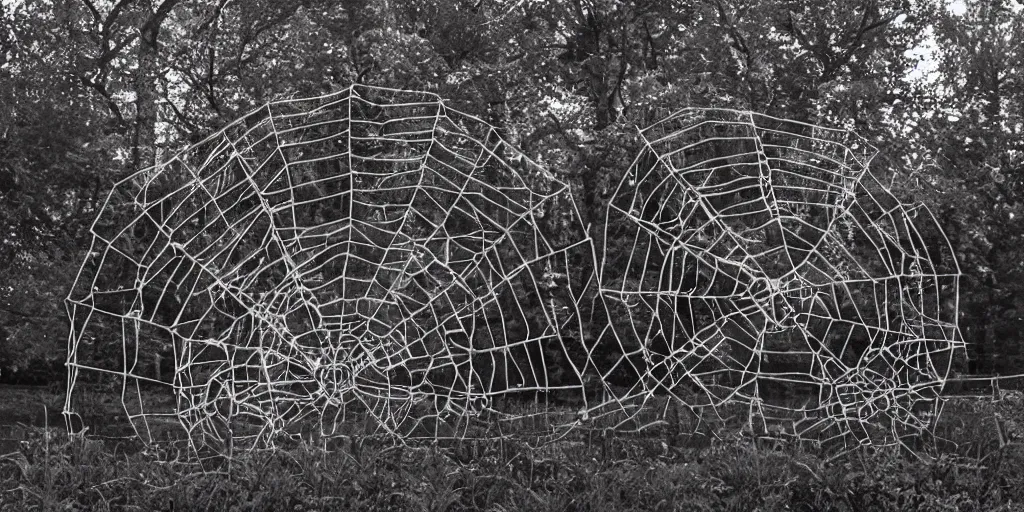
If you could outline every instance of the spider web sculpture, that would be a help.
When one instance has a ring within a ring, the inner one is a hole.
[[[700,412],[721,412],[738,404],[748,409],[749,428],[763,432],[777,428],[803,438],[885,443],[927,427],[927,416],[915,413],[934,402],[957,350],[964,348],[956,331],[959,271],[949,243],[926,208],[901,204],[868,168],[875,150],[854,134],[734,110],[686,109],[642,131],[645,147],[623,179],[609,204],[600,282],[624,338],[642,340],[632,359],[642,371],[647,393],[670,393]]]
[[[310,428],[324,437],[382,432],[401,437],[485,437],[523,428],[524,409],[503,405],[503,396],[534,392],[582,402],[588,352],[579,340],[577,300],[567,281],[571,252],[593,253],[588,239],[570,235],[584,232],[566,188],[505,143],[489,124],[450,108],[435,95],[355,85],[328,96],[270,103],[158,166],[117,183],[93,227],[94,245],[68,301],[73,326],[70,338],[68,415],[74,415],[72,398],[81,376],[112,375],[121,385],[124,405],[136,431],[146,440],[175,425],[184,429],[196,450],[264,446],[283,435],[295,436]],[[173,389],[173,402],[154,399],[152,389]],[[558,418],[551,418],[540,427],[539,435],[555,433]],[[172,375],[160,375],[160,353]]]
[[[149,442],[178,427],[198,453],[271,445],[282,436],[384,433],[397,438],[478,438],[517,435],[538,440],[558,438],[574,427],[642,429],[664,419],[672,397],[700,414],[746,407],[751,428],[782,420],[794,436],[875,442],[925,428],[919,407],[933,402],[961,344],[955,326],[959,273],[948,242],[926,209],[901,204],[867,168],[874,150],[851,133],[729,110],[685,110],[641,132],[646,147],[623,178],[609,205],[601,264],[566,187],[502,140],[491,125],[449,107],[432,94],[355,86],[327,96],[270,103],[163,163],[117,183],[93,226],[93,246],[67,302],[71,319],[67,415],[73,422],[79,385],[113,377],[135,432]],[[779,397],[812,397],[799,407]],[[524,406],[524,394],[546,405]]]

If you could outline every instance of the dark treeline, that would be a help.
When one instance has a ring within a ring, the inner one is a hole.
[[[504,137],[573,187],[584,225],[599,226],[615,186],[640,150],[637,130],[686,105],[747,108],[780,117],[855,130],[881,150],[873,165],[902,199],[927,204],[944,228],[964,272],[959,299],[962,333],[969,346],[969,372],[1009,374],[1024,371],[1020,339],[1024,324],[1024,202],[1024,10],[1018,0],[971,0],[949,4],[944,0],[546,0],[16,0],[0,3],[0,382],[36,382],[61,380],[68,326],[62,301],[90,247],[89,227],[114,182],[199,140],[269,100],[322,94],[356,83],[432,91],[499,128]]]

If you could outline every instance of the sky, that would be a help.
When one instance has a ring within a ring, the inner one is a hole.
[[[938,76],[938,63],[933,57],[936,53],[938,49],[931,30],[932,29],[928,29],[923,44],[907,52],[908,56],[922,59],[915,69],[909,74],[909,78],[913,80],[921,80],[930,81],[935,80]],[[947,8],[950,13],[957,16],[961,16],[965,14],[967,10],[967,6],[965,0],[953,0],[947,3]],[[1012,9],[1017,12],[1021,11],[1024,7],[1024,3],[1019,0],[1010,4]]]

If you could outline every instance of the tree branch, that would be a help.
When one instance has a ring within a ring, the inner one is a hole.
[[[100,24],[104,21],[100,13],[94,4],[91,0],[81,0],[82,2],[90,12],[94,20],[98,24]]]
[[[105,100],[108,108],[115,117],[117,122],[117,132],[123,134],[127,128],[127,123],[118,105],[111,96],[104,83],[96,81],[82,74],[75,74],[74,76],[80,80],[84,85],[100,94]]]
[[[165,18],[171,11],[181,0],[164,0],[157,9],[154,15],[151,20],[157,23],[162,23]]]
[[[223,10],[231,0],[219,0],[219,1],[212,14],[201,24],[196,28],[196,33],[202,33],[211,27],[220,17]]]
[[[614,86],[607,101],[609,109],[613,108],[615,98],[618,97],[620,103],[625,111],[625,105],[621,95],[621,89],[629,69],[629,62],[628,25],[623,24],[621,28],[622,30],[620,48],[620,69]],[[616,112],[617,116],[622,112]]]
[[[102,32],[104,39],[107,39],[113,26],[115,21],[119,18],[121,11],[129,4],[131,0],[119,0],[117,4],[115,4],[106,18],[104,19],[102,27]],[[89,0],[81,0],[84,2]]]

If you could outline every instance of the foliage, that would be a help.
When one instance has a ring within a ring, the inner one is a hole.
[[[560,442],[538,451],[509,441],[467,442],[451,446],[394,446],[373,438],[351,438],[327,447],[305,440],[285,450],[249,453],[208,472],[176,460],[176,452],[167,448],[142,450],[130,444],[68,436],[53,429],[33,428],[15,451],[0,458],[0,510],[90,509],[99,510],[473,510],[1019,510],[1024,496],[1024,453],[1018,439],[983,454],[962,454],[953,449],[928,449],[915,454],[893,450],[858,449],[833,460],[785,443],[757,441],[738,432],[700,447],[666,432],[659,436],[634,438],[599,437]],[[1012,413],[1016,422],[1024,411],[1012,398],[997,402],[964,401],[950,405],[977,409],[976,414]],[[960,444],[990,440],[993,433],[961,432]]]
[[[903,198],[924,201],[938,217],[965,273],[961,297],[961,327],[970,347],[973,372],[1020,372],[1024,362],[1019,342],[1024,326],[1022,231],[1024,66],[1024,12],[1011,0],[967,0],[962,14],[939,0],[774,0],[759,2],[724,0],[383,1],[26,0],[0,3],[0,381],[60,381],[66,319],[59,302],[89,249],[87,230],[112,183],[148,162],[201,139],[241,114],[271,99],[321,93],[357,82],[432,90],[498,127],[509,140],[572,185],[593,235],[614,187],[641,145],[635,130],[682,106],[728,106],[854,129],[882,150],[875,167],[892,178]],[[918,455],[866,449],[833,461],[792,447],[767,446],[741,436],[700,449],[677,437],[592,440],[550,447],[547,456],[507,442],[430,448],[381,446],[374,439],[354,439],[330,451],[307,443],[277,453],[250,453],[221,472],[202,473],[164,453],[36,429],[14,453],[0,458],[0,510],[111,509],[325,510],[338,509],[518,510],[751,510],[1020,510],[1024,501],[1019,396],[996,402],[953,402]]]
[[[922,85],[922,96],[917,110],[904,116],[912,192],[940,214],[964,272],[961,327],[968,342],[975,371],[990,373],[1018,373],[1024,360],[1018,341],[1022,332],[1022,257],[1020,244],[1015,243],[1023,234],[1019,220],[1024,182],[1024,124],[1024,83],[1020,79],[1024,56],[1020,48],[1024,34],[1024,10],[1008,1],[988,0],[967,3],[963,14],[939,9],[934,22],[934,42],[940,50],[937,70]]]
[[[112,120],[95,114],[105,108],[103,102],[90,95],[67,70],[75,65],[75,55],[64,47],[57,20],[44,15],[40,4],[28,1],[12,12],[3,12],[4,39],[0,40],[0,53],[5,57],[0,63],[0,243],[0,381],[49,380],[60,374],[66,322],[61,300],[77,270],[74,261],[84,255],[88,245],[86,231],[109,180],[118,173],[118,154],[123,142]]]
[[[0,308],[7,314],[0,322],[0,381],[24,383],[28,382],[45,383],[60,372],[65,359],[66,338],[63,333],[67,327],[61,302],[67,279],[74,279],[75,265],[69,261],[44,259],[40,261],[18,261],[0,271],[0,283],[8,288],[0,291]]]
[[[87,227],[113,181],[200,139],[267,100],[316,94],[358,83],[431,90],[498,127],[504,136],[573,187],[584,222],[595,236],[614,185],[641,147],[636,130],[683,106],[732,106],[799,120],[852,128],[883,150],[874,167],[894,181],[904,199],[923,200],[937,214],[965,271],[961,308],[963,333],[972,346],[973,371],[1013,373],[1024,365],[1017,339],[1024,328],[1020,248],[1021,183],[1022,27],[1024,12],[1010,0],[970,0],[964,13],[953,12],[940,0],[773,0],[753,3],[730,0],[592,0],[518,1],[253,0],[204,2],[196,0],[25,0],[0,6],[0,266],[0,338],[10,354],[53,353],[59,336],[39,334],[63,322],[52,300],[65,292],[68,269],[51,270],[59,262],[74,262],[88,251]],[[32,358],[3,362],[5,379]],[[39,378],[60,379],[42,358]]]

